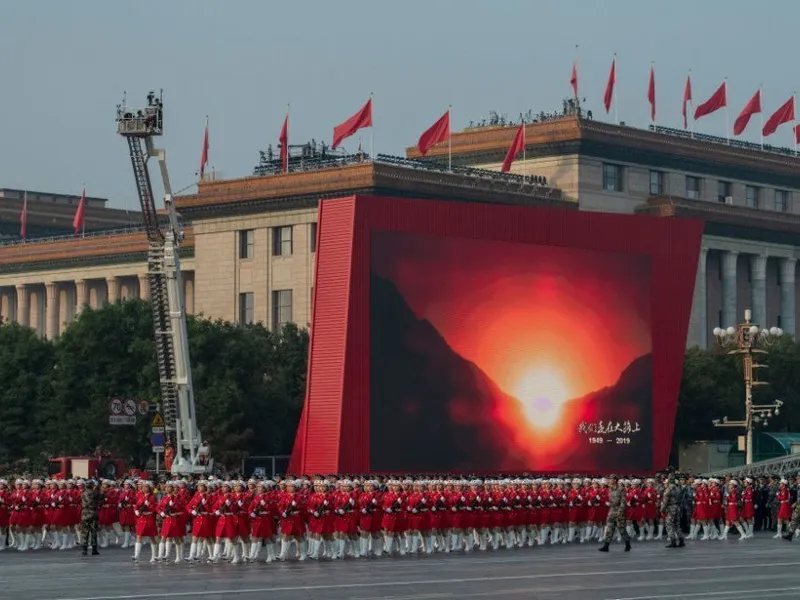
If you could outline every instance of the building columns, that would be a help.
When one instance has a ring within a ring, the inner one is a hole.
[[[23,326],[29,326],[30,322],[30,315],[29,292],[25,284],[18,284],[16,287],[17,294],[16,311],[16,319],[17,323]]]
[[[766,274],[767,256],[762,254],[760,255],[750,255],[751,302],[751,305],[754,321],[759,327],[767,327],[766,304]]]
[[[707,290],[706,267],[708,248],[702,248],[700,252],[698,263],[690,323],[688,334],[687,347],[699,346],[702,350],[707,348],[708,327],[707,316]]]
[[[49,339],[54,339],[58,336],[59,303],[57,283],[53,282],[45,283],[45,336]]]
[[[146,301],[149,301],[149,279],[147,274],[140,274],[138,276],[139,298]]]
[[[88,290],[88,286],[86,280],[75,280],[76,300],[76,313],[80,313],[89,303]]]
[[[119,299],[119,279],[116,277],[108,277],[107,280],[107,301],[110,305],[114,303]]]
[[[795,336],[797,335],[796,326],[796,302],[795,271],[797,258],[786,258],[782,260],[781,267],[781,328],[788,334]]]
[[[6,324],[11,322],[12,318],[11,312],[12,304],[10,293],[0,288],[0,324]]]
[[[722,280],[722,327],[736,326],[738,322],[737,307],[737,271],[738,251],[723,251],[721,256]]]

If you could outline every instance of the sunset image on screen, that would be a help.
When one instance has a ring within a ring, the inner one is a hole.
[[[370,326],[370,382],[371,469],[376,470],[421,470],[577,472],[597,470],[648,470],[652,464],[651,437],[652,371],[650,256],[528,244],[376,231],[371,235]]]

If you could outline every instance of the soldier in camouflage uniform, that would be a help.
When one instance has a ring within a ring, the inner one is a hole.
[[[82,548],[82,553],[85,557],[88,553],[88,546],[92,547],[91,555],[98,555],[97,547],[98,543],[97,537],[98,525],[98,510],[103,498],[102,494],[96,491],[95,482],[90,480],[86,482],[85,488],[81,498],[81,518],[79,527],[80,541]]]
[[[661,506],[661,511],[666,514],[666,536],[669,543],[666,547],[670,548],[683,547],[685,546],[683,531],[680,524],[683,500],[683,491],[678,486],[674,478],[670,476],[667,487],[662,497]]]
[[[620,534],[625,543],[625,552],[631,551],[631,539],[626,529],[626,520],[625,516],[626,498],[625,490],[619,484],[619,479],[617,475],[611,475],[609,478],[609,487],[608,516],[606,522],[603,539],[603,544],[598,550],[602,552],[609,552],[610,543],[616,530]]]

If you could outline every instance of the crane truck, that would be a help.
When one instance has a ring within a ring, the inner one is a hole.
[[[126,98],[117,107],[116,125],[118,134],[127,140],[148,246],[147,259],[150,302],[152,309],[165,431],[174,451],[171,473],[178,476],[206,474],[213,470],[213,461],[209,456],[210,450],[197,427],[195,402],[193,388],[179,252],[185,234],[178,219],[166,164],[166,150],[156,148],[153,140],[163,134],[163,93],[150,92],[147,97],[147,105],[139,109],[128,108]],[[154,197],[148,165],[150,158],[155,158],[159,167],[164,189],[164,201],[168,219],[162,227]]]

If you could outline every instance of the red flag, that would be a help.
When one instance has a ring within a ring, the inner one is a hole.
[[[752,116],[755,114],[761,113],[762,109],[761,104],[761,90],[759,89],[746,105],[734,122],[733,130],[733,134],[737,136],[741,134],[746,128]]]
[[[513,162],[518,154],[524,150],[525,146],[525,123],[521,124],[507,153],[502,165],[501,172],[508,172],[510,169]]]
[[[795,100],[793,96],[771,115],[764,125],[762,133],[765,137],[774,133],[781,124],[791,122],[795,120]]]
[[[205,169],[208,163],[209,145],[209,139],[208,116],[207,119],[204,135],[203,144],[200,161],[200,178],[202,178],[204,174]]]
[[[436,144],[446,140],[450,137],[450,109],[420,136],[417,146],[423,156]]]
[[[342,123],[334,127],[332,149],[336,149],[339,145],[341,141],[350,136],[360,129],[372,126],[372,97],[367,102],[358,112]]]
[[[687,112],[687,104],[692,101],[692,97],[691,80],[689,74],[686,81],[683,102],[683,106],[682,113],[684,121],[684,129],[688,129]]]
[[[604,103],[607,113],[609,112],[612,102],[613,98],[613,94],[615,83],[615,58],[614,56],[612,63],[606,87],[604,97]]]
[[[573,89],[574,97],[577,98],[578,96],[578,78],[577,65],[577,61],[578,60],[574,61],[570,81],[570,83]]]
[[[727,86],[725,81],[706,102],[703,103],[696,107],[694,118],[695,120],[712,113],[722,108],[727,106]]]
[[[656,110],[656,98],[655,81],[654,68],[655,67],[651,66],[650,76],[647,95],[648,100],[650,104],[650,109],[651,121],[655,124]]]
[[[27,190],[24,194],[23,206],[20,218],[20,234],[22,239],[25,240],[27,239]]]
[[[283,173],[289,172],[288,171],[288,111],[279,135],[280,152],[281,168]]]
[[[795,138],[795,142],[800,145],[800,125],[796,125],[794,128]]]
[[[85,187],[74,217],[73,222],[74,234],[78,234],[84,227],[85,212],[86,206],[86,202]]]

